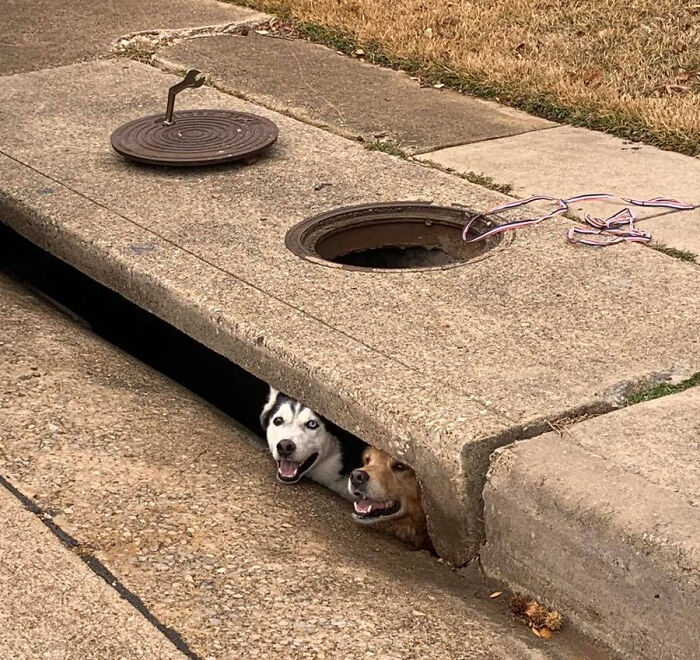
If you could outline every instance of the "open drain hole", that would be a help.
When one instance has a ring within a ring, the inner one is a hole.
[[[316,262],[355,270],[416,269],[450,268],[481,257],[501,243],[503,237],[499,235],[474,243],[466,243],[462,237],[463,228],[474,214],[463,208],[438,206],[423,202],[389,202],[341,208],[312,217],[293,227],[287,234],[286,245],[294,254]],[[477,217],[470,227],[469,236],[477,236],[491,226],[491,220]]]
[[[268,385],[251,373],[113,291],[35,245],[0,222],[0,272],[6,273],[61,310],[71,318],[107,341],[169,377],[215,406],[252,432],[266,446],[265,431],[261,428],[260,413],[268,397]],[[324,425],[344,446],[346,455],[365,447],[360,438],[325,418]],[[111,372],[106,376],[111,384],[129,385],[116,373]]]

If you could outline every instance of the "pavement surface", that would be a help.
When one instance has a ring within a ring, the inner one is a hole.
[[[4,658],[90,659],[120,658],[173,659],[186,657],[164,636],[102,579],[92,572],[78,556],[63,546],[41,521],[0,485],[0,589],[2,593],[2,606],[0,610],[0,646]],[[1,465],[4,474],[5,460],[4,445],[0,444]],[[0,442],[7,440],[7,430],[4,426]],[[3,294],[7,285],[3,280]],[[3,304],[10,302],[3,296]]]
[[[463,95],[453,91],[422,87],[406,74],[347,57],[325,47],[297,40],[261,36],[252,31],[247,35],[228,35],[184,41],[158,51],[155,61],[176,71],[186,68],[196,68],[204,72],[217,87],[251,101],[351,138],[372,141],[378,139],[392,141],[407,153],[428,151],[451,145],[475,142],[551,127],[556,124],[498,104]]]
[[[352,522],[348,503],[310,482],[291,487],[276,482],[273,463],[261,441],[187,391],[109,345],[1,275],[0,312],[4,320],[0,356],[5,367],[0,373],[0,407],[3,419],[0,473],[78,542],[81,554],[95,556],[144,604],[159,622],[181,636],[190,654],[202,658],[604,658],[610,655],[588,644],[570,628],[551,641],[539,640],[507,613],[506,598],[488,599],[494,585],[481,579],[476,568],[456,573],[427,553],[412,551],[393,539]],[[13,657],[176,657],[160,635],[123,602],[72,553],[0,488],[0,516],[5,532],[0,540],[0,573],[5,605],[0,621],[15,620],[0,627],[3,648],[33,651]],[[28,640],[27,627],[36,620],[37,628]]]
[[[698,543],[700,492],[700,387],[688,390],[571,425],[558,434],[554,432],[496,451],[484,493],[487,543],[480,556],[487,571],[550,600],[579,618],[578,623],[592,634],[634,657],[694,658],[700,646],[700,634],[696,625],[700,604],[700,550]]]
[[[565,198],[585,193],[604,192],[636,199],[667,197],[698,206],[696,210],[679,212],[633,207],[636,215],[643,220],[638,227],[650,232],[655,243],[690,252],[700,264],[700,159],[670,152],[581,128],[562,126],[547,131],[537,132],[470,145],[462,145],[420,155],[421,159],[462,173],[473,171],[486,174],[498,182],[513,184],[513,195],[523,198],[538,194],[546,194]],[[571,207],[580,217],[584,211],[605,213],[605,217],[622,208],[624,204],[597,203]]]
[[[80,0],[4,0],[0,30],[0,74],[16,73],[92,59],[109,54],[120,37],[141,31],[173,30],[203,26],[254,23],[264,18],[264,14],[214,0],[155,0],[145,3],[138,0],[121,0],[117,2],[84,2]]]
[[[142,64],[112,60],[0,78],[1,199],[4,220],[22,234],[267,381],[305,401],[342,426],[414,465],[423,481],[435,542],[442,555],[459,564],[474,556],[482,537],[480,495],[491,449],[547,427],[545,422],[617,401],[624,392],[672,375],[681,376],[700,370],[697,318],[700,314],[700,281],[696,267],[633,244],[606,250],[577,249],[563,240],[565,220],[525,232],[462,267],[416,272],[362,272],[326,267],[298,258],[285,248],[284,235],[294,224],[318,212],[355,203],[391,199],[421,199],[485,209],[504,197],[436,170],[363,149],[361,145],[205,87],[187,94],[187,106],[235,108],[267,115],[280,126],[278,145],[254,165],[175,172],[127,164],[109,148],[110,130],[130,119],[162,110],[163,93],[175,79]],[[38,109],[40,98],[56,99]]]

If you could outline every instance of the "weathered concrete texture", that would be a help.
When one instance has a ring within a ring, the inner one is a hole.
[[[696,658],[700,643],[697,619],[700,608],[700,508],[700,387],[685,392],[634,406],[571,426],[560,435],[552,433],[496,451],[484,493],[487,543],[480,557],[487,571],[553,602],[595,635],[636,658]]]
[[[148,2],[132,0],[86,2],[82,0],[3,0],[2,21],[0,25],[0,75],[60,65],[93,58],[108,53],[114,45],[117,38],[137,31],[184,28],[263,20],[264,15],[244,8],[211,0],[155,0]]]
[[[349,430],[415,466],[424,485],[431,526],[440,553],[459,564],[475,554],[482,538],[481,491],[491,449],[580,408],[615,400],[631,383],[700,370],[697,320],[700,315],[700,278],[696,267],[631,244],[607,250],[577,249],[563,239],[564,220],[518,234],[516,240],[463,267],[432,271],[367,273],[320,266],[297,258],[284,247],[284,235],[291,226],[317,212],[356,203],[396,199],[427,199],[485,209],[505,199],[497,194],[435,170],[363,149],[361,145],[205,88],[188,92],[182,102],[191,107],[230,107],[262,113],[278,122],[281,138],[268,155],[253,165],[180,172],[128,165],[109,149],[109,134],[115,125],[162,109],[163,93],[174,79],[141,64],[100,62],[0,79],[0,143],[7,155],[0,160],[1,217],[24,235],[259,376],[304,401]]]
[[[260,36],[252,32],[246,36],[219,36],[186,41],[158,53],[157,60],[177,70],[194,67],[204,71],[218,87],[273,109],[350,137],[371,141],[378,138],[393,140],[404,150],[411,153],[520,133],[554,125],[550,122],[498,104],[466,96],[450,90],[423,88],[406,74],[369,64],[340,54],[330,49],[304,41]]]
[[[4,488],[0,487],[0,590],[3,596],[0,611],[0,646],[2,658],[40,658],[70,660],[117,658],[171,659],[185,658],[170,641],[68,549],[30,512]],[[0,444],[0,464],[12,450],[5,444]],[[3,411],[3,429],[0,441],[7,442],[5,421],[8,413]]]
[[[566,197],[593,192],[606,192],[636,199],[647,199],[660,196],[674,198],[689,204],[700,205],[700,159],[662,150],[646,145],[631,143],[603,133],[575,127],[558,127],[553,129],[475,144],[454,147],[422,155],[420,159],[451,168],[462,173],[471,171],[488,175],[500,183],[512,183],[516,195],[523,197],[538,194]],[[644,219],[639,226],[653,234],[653,242],[692,252],[700,264],[700,208],[693,211],[671,212],[633,207],[637,216]],[[620,204],[595,203],[571,208],[578,213],[599,211],[607,216],[621,208]]]
[[[0,278],[0,312],[3,319],[2,371],[0,375],[4,445],[0,469],[54,516],[54,520],[100,558],[165,623],[180,633],[193,651],[202,658],[502,658],[589,657],[590,648],[570,630],[546,644],[509,617],[504,602],[487,599],[492,586],[479,580],[477,568],[462,577],[424,552],[413,552],[387,536],[352,523],[349,504],[310,482],[288,487],[276,482],[274,465],[263,443],[188,392],[110,346]]]

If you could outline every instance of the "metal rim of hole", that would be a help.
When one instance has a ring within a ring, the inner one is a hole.
[[[349,270],[375,272],[418,272],[449,269],[466,265],[490,256],[496,250],[512,243],[514,232],[497,235],[476,243],[466,243],[462,238],[463,227],[476,212],[460,206],[441,206],[426,202],[397,201],[365,204],[336,209],[316,215],[301,222],[290,229],[285,238],[286,247],[294,254],[308,261],[324,266]],[[438,265],[390,266],[354,265],[337,261],[354,253],[389,248],[416,248],[439,249],[451,258],[451,262]],[[478,217],[472,224],[469,235],[476,236],[495,224],[492,218]]]

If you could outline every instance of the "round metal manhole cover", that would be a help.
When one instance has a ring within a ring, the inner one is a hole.
[[[247,113],[225,110],[204,109],[175,111],[171,123],[165,123],[163,114],[147,116],[122,125],[112,133],[111,142],[114,149],[127,159],[146,164],[182,167],[221,164],[252,157],[271,146],[278,138],[278,127],[267,118]]]
[[[474,237],[493,226],[493,221],[463,208],[438,206],[425,202],[388,202],[341,208],[312,217],[298,224],[287,233],[285,241],[287,248],[297,255],[310,261],[327,266],[366,271],[403,270],[425,270],[451,268],[483,257],[497,246],[513,238],[496,235],[477,242],[464,242],[462,235],[465,225],[472,219],[468,236]]]

